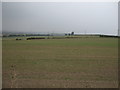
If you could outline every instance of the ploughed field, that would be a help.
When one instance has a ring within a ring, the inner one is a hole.
[[[118,39],[116,38],[105,38],[95,37],[83,38],[55,39],[51,39],[29,40],[25,40],[24,38],[21,40],[15,40],[15,38],[9,38],[11,37],[7,38],[3,38],[2,47],[2,55],[3,79],[3,88],[107,88],[114,88],[118,87]]]

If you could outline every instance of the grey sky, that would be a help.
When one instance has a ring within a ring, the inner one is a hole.
[[[108,34],[112,34],[117,35],[118,31],[118,7],[117,2],[77,2],[60,2],[56,3],[52,2],[30,2],[32,3],[26,2],[28,3],[22,2],[3,2],[2,6],[3,18],[2,16],[3,22],[2,20],[3,27],[3,31],[7,31],[26,32],[34,32],[53,33],[64,33],[73,31],[76,33],[95,33]]]
[[[118,30],[119,28],[118,34],[120,37],[120,1],[118,4]]]
[[[2,32],[2,3],[0,1],[0,35]]]

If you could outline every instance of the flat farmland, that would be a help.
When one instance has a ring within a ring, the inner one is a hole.
[[[23,40],[15,40],[15,38],[3,38],[2,45],[2,54],[3,80],[3,88],[117,88],[118,86],[118,39],[116,38],[108,38],[93,37],[89,38],[81,38],[59,39],[52,39],[30,40],[25,40],[23,37]]]

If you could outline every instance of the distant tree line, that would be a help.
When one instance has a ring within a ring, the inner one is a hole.
[[[26,40],[30,40],[37,39],[45,39],[45,37],[29,37],[31,38],[27,38]]]
[[[3,35],[3,37],[16,37],[29,36],[50,36],[50,34],[10,34],[8,35]]]
[[[72,33],[66,33],[65,36],[69,36],[74,35],[74,32],[70,32]]]

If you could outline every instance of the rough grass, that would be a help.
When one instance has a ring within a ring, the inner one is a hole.
[[[7,38],[3,39],[3,48],[2,46],[3,52],[3,88],[11,87],[13,85],[12,87],[22,88],[75,88],[91,88],[89,87],[96,88],[113,88],[118,87],[118,76],[117,71],[118,73],[118,39],[116,38],[88,38],[66,39],[55,39],[33,40],[26,40],[16,41],[15,38]],[[11,69],[12,64],[13,65],[14,65],[15,74],[17,75],[14,84],[10,84],[14,78],[10,78],[15,75]],[[12,72],[13,74],[10,73]]]
[[[0,36],[0,90],[2,87],[2,38]]]

